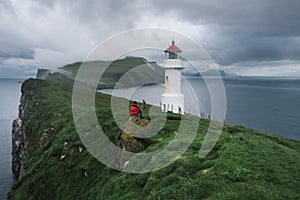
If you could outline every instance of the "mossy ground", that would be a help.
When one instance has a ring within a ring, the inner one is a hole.
[[[199,159],[198,154],[208,126],[209,120],[200,120],[198,133],[189,149],[175,162],[160,170],[141,174],[133,174],[116,171],[107,167],[92,157],[84,147],[78,136],[72,119],[71,102],[72,89],[68,86],[37,80],[30,79],[24,83],[23,88],[30,87],[37,91],[26,112],[25,126],[31,127],[35,136],[32,157],[23,177],[14,184],[9,195],[9,199],[300,199],[300,142],[266,134],[259,131],[248,129],[241,126],[225,126],[220,138],[212,151],[204,159]],[[110,97],[102,94],[96,94],[96,110],[100,125],[109,138],[114,142],[116,137],[120,132],[112,116],[110,108]],[[149,147],[144,151],[153,151],[168,143],[173,137],[178,128],[180,122],[176,120],[167,120],[160,132],[147,140]],[[51,138],[43,143],[40,139],[45,132],[51,132]]]

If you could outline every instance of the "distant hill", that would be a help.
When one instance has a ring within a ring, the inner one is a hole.
[[[164,71],[154,62],[150,62],[143,58],[137,57],[128,57],[119,60],[111,61],[89,61],[84,63],[80,62],[78,62],[60,67],[58,70],[53,72],[45,70],[38,70],[37,78],[42,79],[51,80],[56,82],[60,82],[66,84],[73,84],[80,66],[84,64],[85,70],[89,73],[101,72],[103,73],[100,81],[98,85],[98,89],[113,88],[120,79],[122,77],[126,79],[126,81],[120,82],[118,84],[119,87],[130,87],[139,86],[146,82],[147,83],[162,83],[164,79]],[[87,85],[89,79],[87,76]],[[107,65],[107,67],[104,71],[104,69]]]
[[[199,73],[200,72],[184,71],[182,74],[185,76],[203,77],[215,77],[220,75],[222,77],[238,77],[238,75],[234,73],[230,73],[223,71],[225,70],[220,70],[216,71],[218,70],[209,69],[209,70]],[[219,75],[218,73],[219,71]]]

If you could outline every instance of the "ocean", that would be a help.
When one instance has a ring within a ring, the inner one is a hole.
[[[223,78],[225,89],[227,102],[226,107],[226,123],[230,125],[242,125],[246,127],[263,131],[271,134],[278,135],[291,139],[300,140],[300,79],[294,78],[280,78],[258,77],[244,77],[240,78]],[[187,77],[182,80],[182,92],[185,96],[185,112],[197,113],[189,110],[190,105],[194,103],[192,96],[187,89],[190,83],[199,100],[199,104],[200,112],[204,112],[206,116],[210,115],[211,105],[209,92],[203,79],[198,77]],[[128,98],[139,101],[145,100],[149,104],[160,105],[160,97],[164,90],[163,85],[147,85],[141,87],[133,88],[112,90],[112,89],[101,90],[101,92],[109,94],[113,93],[117,96]],[[214,78],[209,78],[209,84],[214,84]]]
[[[18,108],[21,92],[20,90],[21,84],[17,82],[21,79],[0,79],[0,92],[1,96],[0,101],[0,138],[1,136],[0,145],[0,199],[5,199],[6,195],[10,188],[14,180],[13,175],[11,171],[11,146],[12,148],[11,140],[12,122],[18,115]]]
[[[227,93],[228,110],[227,115],[227,123],[234,125],[235,124],[241,124],[249,128],[257,129],[269,133],[282,136],[291,139],[300,140],[300,79],[290,78],[245,78],[243,79],[233,79],[225,80],[225,84]]]
[[[300,79],[286,78],[250,78],[245,77],[241,78],[230,78],[224,79],[224,84],[226,93],[227,103],[226,123],[233,125],[239,124],[249,128],[255,129],[292,139],[300,140]],[[18,108],[20,96],[20,90],[21,84],[15,79],[0,79],[0,138],[0,199],[4,199],[14,179],[11,170],[11,129],[12,121],[18,116]],[[119,96],[124,96],[131,95],[130,99],[141,101],[144,99],[150,104],[159,105],[160,97],[164,90],[163,85],[149,85],[141,87],[117,90],[113,91]],[[203,111],[209,116],[210,110],[210,96],[205,83],[201,78],[190,77],[183,79],[182,89],[185,96],[185,104],[186,112],[193,102],[186,90],[188,83],[192,85],[195,92],[202,106]],[[100,92],[111,94],[113,90],[103,90]]]

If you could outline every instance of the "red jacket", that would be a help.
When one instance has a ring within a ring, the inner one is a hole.
[[[130,115],[133,116],[138,116],[138,111],[139,113],[140,109],[137,105],[138,104],[133,104],[130,109]]]

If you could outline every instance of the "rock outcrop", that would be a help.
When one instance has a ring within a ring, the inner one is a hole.
[[[22,120],[19,118],[18,118],[13,121],[12,130],[12,170],[13,174],[18,178],[21,170],[21,165],[24,149],[24,136],[22,128]]]
[[[38,68],[36,77],[37,79],[41,79],[45,80],[50,74],[50,70],[46,69],[39,69]]]
[[[123,130],[121,131],[118,143],[118,146],[123,149],[127,151],[134,152],[138,152],[143,150],[147,147],[147,143],[143,139],[135,137],[133,136],[139,132],[143,131],[143,128],[146,128],[151,129],[149,120],[147,119],[140,119],[137,117],[130,117],[127,122]]]

